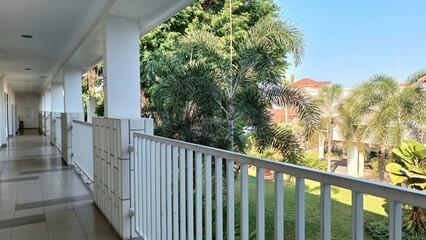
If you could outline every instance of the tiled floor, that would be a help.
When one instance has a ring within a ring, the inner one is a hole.
[[[8,148],[0,150],[0,240],[13,239],[29,239],[34,240],[53,239],[120,239],[112,227],[94,205],[91,191],[80,179],[73,169],[66,166],[62,163],[59,152],[56,147],[51,146],[47,138],[38,135],[36,130],[25,130],[24,135],[9,139]]]

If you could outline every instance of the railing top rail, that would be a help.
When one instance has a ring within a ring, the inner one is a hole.
[[[424,208],[426,208],[426,192],[418,191],[384,183],[374,182],[372,181],[339,174],[322,171],[288,163],[278,162],[229,151],[191,143],[155,136],[149,135],[139,132],[134,132],[135,136],[168,144],[201,152],[226,159],[231,159],[242,163],[272,170],[293,176],[300,177],[327,184],[343,188],[376,196]]]
[[[94,125],[91,123],[78,120],[75,120],[74,118],[73,123],[89,126],[91,127]]]

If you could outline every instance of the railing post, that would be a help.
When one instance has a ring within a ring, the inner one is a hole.
[[[228,240],[233,240],[235,236],[235,232],[234,225],[235,227],[234,213],[235,215],[234,208],[234,161],[230,160],[227,160],[226,173],[227,202],[227,226]]]
[[[216,203],[216,240],[222,240],[223,238],[223,201],[223,191],[222,170],[222,158],[220,157],[216,157],[215,160],[215,175],[216,191],[216,195],[215,199]]]
[[[241,235],[241,239],[248,239],[249,235],[249,205],[248,184],[248,164],[241,164],[241,169],[240,176],[241,174],[240,185],[241,183],[240,192],[240,219]]]
[[[174,240],[178,240],[179,238],[179,210],[178,208],[179,204],[178,200],[179,192],[178,185],[179,177],[178,160],[179,162],[178,155],[178,148],[177,146],[173,146],[173,155],[172,162],[173,170],[172,168],[173,174],[173,178],[172,182],[173,186],[173,195],[172,193],[173,199],[173,238]]]
[[[352,191],[352,239],[355,240],[362,240],[363,238],[363,230],[364,226],[363,215],[363,193],[358,192],[356,191]]]
[[[179,188],[180,196],[180,217],[179,215],[180,223],[180,239],[187,239],[186,234],[186,195],[186,190],[185,186],[186,182],[186,149],[184,148],[180,148],[179,155],[179,164],[180,182],[179,180],[180,186],[180,190]]]
[[[399,202],[390,199],[389,204],[389,239],[392,240],[398,240],[402,238],[402,204]]]
[[[296,177],[296,238],[297,240],[301,240],[305,239],[305,179],[300,177]]]
[[[284,194],[283,187],[284,189],[283,182],[283,173],[275,172],[274,174],[275,182],[275,186],[274,184],[275,190],[275,222],[274,220],[275,228],[275,239],[284,239]]]
[[[321,240],[327,240],[331,239],[331,186],[327,184],[321,183],[321,193],[320,214],[320,234]]]
[[[257,199],[256,204],[256,238],[257,240],[261,240],[265,239],[265,195],[264,172],[264,168],[257,167],[256,178],[256,190],[257,196],[256,194]]]
[[[196,239],[202,239],[202,231],[203,233],[202,226],[202,153],[200,152],[196,152],[196,204]]]
[[[205,157],[205,210],[205,234],[204,239],[209,240],[213,239],[212,238],[212,165],[212,156],[208,154]]]

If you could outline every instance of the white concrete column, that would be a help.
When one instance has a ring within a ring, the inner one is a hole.
[[[350,144],[347,149],[347,173],[348,175],[357,177],[358,175],[358,149],[354,144]]]
[[[2,146],[7,144],[7,140],[6,121],[6,116],[5,99],[4,95],[5,91],[5,85],[4,75],[0,75],[0,145]]]
[[[128,119],[135,119],[141,117],[140,94],[140,73],[139,50],[139,22],[136,20],[112,17],[108,16],[106,20],[104,32],[104,58],[105,76],[104,95],[105,117],[111,118]]]
[[[72,67],[64,67],[63,73],[64,81],[64,112],[69,113],[83,113],[82,93],[81,72],[80,68]]]
[[[364,176],[364,172],[365,156],[365,152],[363,151],[359,151],[358,158],[358,175],[359,177],[363,177]]]
[[[49,89],[50,90],[46,90],[44,94],[45,94],[45,111],[46,111],[50,112],[51,110],[51,90]]]
[[[92,121],[93,117],[97,117],[97,115],[95,113],[96,108],[97,104],[97,99],[94,97],[89,97],[87,100],[87,122],[92,123]]]
[[[64,104],[63,87],[63,83],[61,82],[52,82],[51,85],[51,111],[54,112],[63,112],[64,110]]]
[[[40,97],[41,101],[40,100],[41,107],[40,111],[42,112],[46,111],[46,99],[45,92],[43,92]]]
[[[323,159],[324,157],[324,148],[325,140],[326,140],[324,135],[320,132],[319,135],[319,140],[318,151],[318,155],[319,159]]]

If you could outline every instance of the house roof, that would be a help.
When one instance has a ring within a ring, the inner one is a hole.
[[[426,75],[422,77],[417,80],[417,82],[426,82]]]
[[[293,85],[300,87],[305,87],[320,88],[327,85],[330,85],[331,83],[330,81],[326,81],[322,82],[314,80],[315,79],[307,78],[303,78],[293,83]]]
[[[271,117],[272,122],[279,123],[285,122],[286,109],[267,109]],[[292,121],[294,118],[298,116],[298,112],[295,110],[297,109],[289,108],[287,109],[287,114],[288,121]]]

